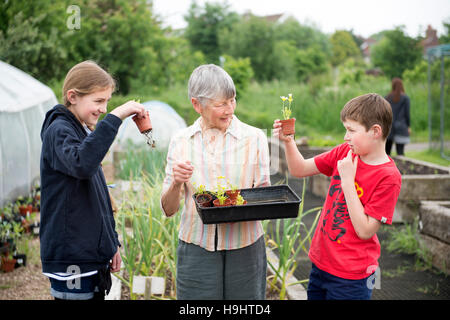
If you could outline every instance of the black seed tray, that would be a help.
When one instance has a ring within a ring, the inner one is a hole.
[[[272,186],[256,188],[241,189],[241,194],[247,202],[247,205],[220,207],[201,207],[193,197],[197,210],[204,224],[213,224],[233,222],[286,218],[293,218],[297,217],[301,200],[299,196],[287,185]]]

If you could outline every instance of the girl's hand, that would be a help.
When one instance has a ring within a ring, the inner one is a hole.
[[[113,257],[111,262],[110,263],[110,271],[114,273],[120,271],[121,264],[122,260],[120,254],[119,247],[116,253]]]
[[[109,113],[113,114],[123,120],[129,116],[135,114],[136,114],[140,117],[144,117],[146,112],[145,107],[141,104],[135,101],[131,100],[122,105],[117,107]]]
[[[273,126],[274,130],[273,131],[273,135],[274,137],[278,137],[279,139],[280,140],[284,142],[288,142],[293,140],[293,136],[291,135],[284,135],[282,131],[282,125],[279,119],[276,119],[274,122]]]

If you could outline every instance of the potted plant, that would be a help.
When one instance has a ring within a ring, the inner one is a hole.
[[[195,197],[198,204],[202,207],[211,207],[211,206],[213,199],[212,195],[207,191],[204,185],[200,185],[198,186],[200,187],[196,188]],[[193,185],[195,186],[196,184],[194,181]]]
[[[221,176],[219,177],[218,178],[217,191],[215,192],[215,196],[218,198],[214,200],[213,201],[214,206],[218,207],[227,206],[231,205],[231,201],[226,195],[225,189],[227,189],[221,185],[220,181],[226,177]]]
[[[217,199],[214,200],[213,203],[215,207],[220,207],[229,206],[232,204],[230,199],[225,195],[223,193],[221,194],[216,194]]]
[[[229,180],[227,180],[227,183],[230,189],[228,190],[226,190],[226,194],[231,201],[232,204],[235,204],[236,202],[237,197],[240,195],[240,191],[237,187],[236,185],[231,184]]]
[[[243,205],[247,204],[247,201],[243,198],[241,194],[239,194],[236,199],[235,205]]]
[[[288,97],[283,96],[279,97],[282,99],[282,108],[283,120],[280,121],[282,126],[282,131],[284,135],[291,135],[295,134],[295,118],[290,118],[290,117],[292,113],[291,105],[293,100],[291,92],[288,96]]]
[[[18,240],[21,236],[22,229],[20,223],[13,221],[9,222],[8,221],[8,225],[3,224],[7,232],[2,236],[12,238],[12,244],[9,245],[9,250],[2,254],[2,270],[5,272],[9,272],[13,271],[17,261],[12,254],[14,245],[16,244]]]
[[[9,253],[5,255],[2,255],[1,260],[1,270],[5,272],[11,272],[14,270],[17,260],[13,258],[13,256]]]

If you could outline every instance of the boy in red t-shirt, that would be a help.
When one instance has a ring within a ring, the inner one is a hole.
[[[391,224],[394,210],[401,187],[401,176],[394,162],[385,152],[385,144],[392,122],[392,111],[388,102],[381,95],[371,93],[354,98],[347,103],[341,112],[341,120],[346,130],[345,143],[306,161],[300,153],[292,136],[283,135],[279,119],[274,122],[274,135],[284,142],[289,172],[296,177],[305,177],[321,173],[331,177],[331,183],[311,245],[309,255],[312,265],[308,288],[308,299],[370,299],[372,291],[374,278],[373,274],[377,268],[380,254],[380,246],[376,233],[382,223]]]

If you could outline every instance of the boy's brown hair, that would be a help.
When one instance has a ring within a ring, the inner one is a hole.
[[[341,121],[350,120],[356,121],[364,126],[367,132],[373,125],[377,124],[381,126],[383,139],[384,141],[388,137],[392,123],[393,118],[392,109],[388,101],[378,94],[373,93],[369,93],[354,98],[347,102],[340,114]]]
[[[67,90],[73,89],[80,96],[86,95],[109,87],[114,91],[116,86],[115,81],[111,75],[93,61],[88,60],[77,64],[70,69],[64,81],[62,92],[62,96],[64,101],[64,105],[68,108],[71,104],[67,98]]]

